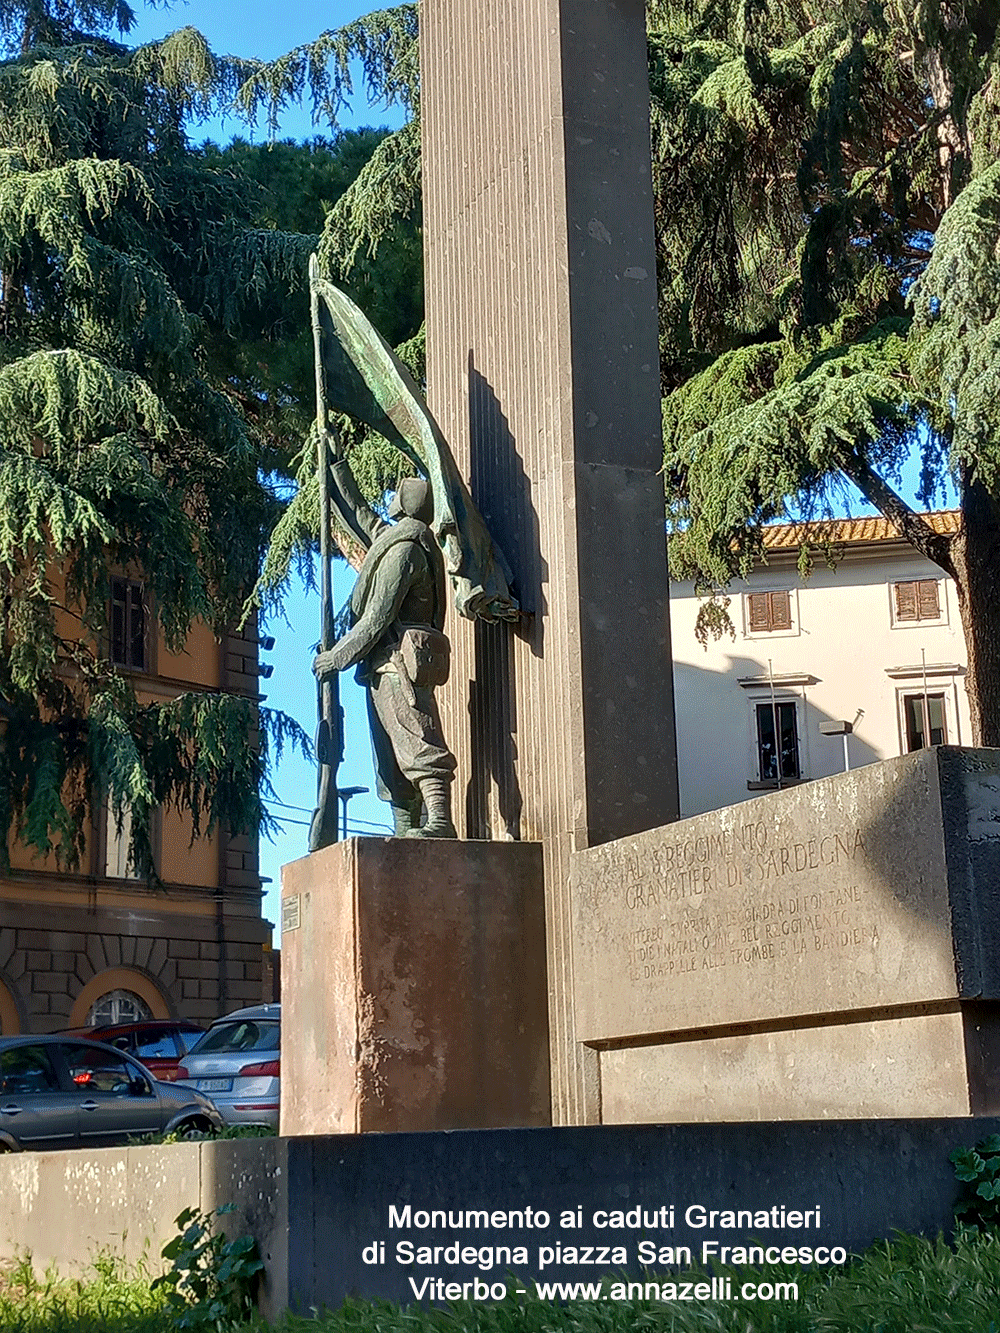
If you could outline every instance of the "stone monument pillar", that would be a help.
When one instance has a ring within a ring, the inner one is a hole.
[[[525,618],[519,627],[448,623],[455,653],[451,680],[442,700],[446,734],[459,759],[454,812],[461,837],[541,840],[544,849],[554,1121],[580,1124],[598,1115],[596,1057],[577,1042],[574,1027],[568,885],[569,853],[665,823],[678,815],[661,462],[656,280],[650,174],[645,16],[640,0],[425,0],[421,12],[424,203],[429,399],[491,530],[510,561]]]

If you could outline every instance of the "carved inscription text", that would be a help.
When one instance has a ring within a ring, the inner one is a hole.
[[[849,826],[800,841],[779,842],[766,824],[758,822],[680,842],[665,842],[639,855],[629,851],[615,869],[619,895],[633,921],[617,940],[630,981],[641,984],[722,967],[749,967],[827,950],[871,949],[878,946],[879,933],[860,884],[845,882],[845,873],[866,851],[861,829]],[[823,887],[823,869],[839,867],[835,886]]]

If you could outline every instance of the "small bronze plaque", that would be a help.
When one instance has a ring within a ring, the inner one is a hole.
[[[281,909],[281,925],[282,933],[288,932],[298,929],[301,923],[300,910],[300,894],[293,894],[282,900]]]

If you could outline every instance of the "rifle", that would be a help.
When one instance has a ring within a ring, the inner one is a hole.
[[[320,509],[321,615],[321,650],[326,651],[333,647],[335,633],[332,580],[331,520],[331,445],[335,458],[339,451],[337,437],[328,427],[323,374],[319,301],[317,289],[318,268],[316,256],[312,254],[309,266],[311,313],[315,357],[317,450]],[[309,852],[317,851],[337,841],[339,832],[337,775],[344,751],[343,716],[339,700],[339,676],[335,673],[331,678],[318,684],[316,749],[318,764],[318,786],[317,805],[310,824]]]

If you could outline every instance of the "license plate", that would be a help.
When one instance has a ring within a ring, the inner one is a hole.
[[[209,1078],[207,1079],[199,1079],[197,1085],[198,1089],[205,1092],[220,1091],[230,1091],[232,1088],[232,1078]]]

